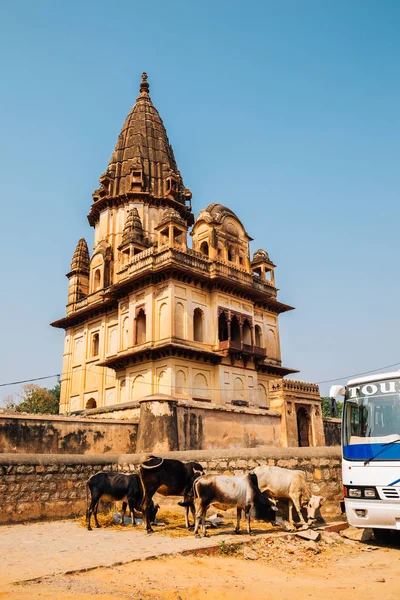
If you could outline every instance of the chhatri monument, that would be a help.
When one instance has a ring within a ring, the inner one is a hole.
[[[223,204],[211,203],[194,219],[191,203],[192,194],[184,184],[162,121],[150,98],[147,75],[143,72],[139,95],[123,126],[107,169],[100,177],[100,186],[94,193],[88,219],[94,230],[93,251],[90,255],[85,239],[79,239],[68,275],[69,283],[66,316],[51,325],[65,329],[65,338],[61,384],[60,413],[111,414],[117,418],[137,418],[139,426],[140,449],[181,449],[268,444],[291,446],[324,444],[320,398],[318,385],[282,379],[296,370],[282,366],[278,317],[293,308],[278,300],[274,264],[265,250],[258,250],[250,257],[249,243],[252,239],[237,216]],[[175,439],[151,443],[164,430]],[[169,424],[160,425],[159,420],[166,418]]]

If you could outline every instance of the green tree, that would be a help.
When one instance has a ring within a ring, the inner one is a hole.
[[[321,398],[322,411],[323,417],[331,417],[331,398],[327,397],[321,397]],[[341,418],[342,414],[343,407],[343,403],[341,402],[337,402],[337,418]]]
[[[24,385],[21,392],[6,399],[6,408],[14,410],[17,412],[25,412],[33,414],[59,414],[60,392],[60,383],[57,383],[52,389],[43,388],[34,384],[28,384]]]

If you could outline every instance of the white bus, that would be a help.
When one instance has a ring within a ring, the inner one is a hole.
[[[330,391],[330,397],[334,398],[339,395],[344,395],[344,402],[342,420],[342,471],[346,514],[349,524],[361,528],[373,528],[375,539],[385,541],[393,530],[400,530],[400,371],[349,380],[345,387],[334,385]]]

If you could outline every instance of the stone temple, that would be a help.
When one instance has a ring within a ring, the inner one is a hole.
[[[94,193],[88,219],[94,230],[93,252],[90,256],[86,240],[79,239],[70,267],[66,317],[51,324],[66,331],[61,382],[61,413],[84,413],[100,418],[105,414],[120,419],[138,419],[138,450],[157,450],[268,445],[324,445],[324,438],[318,385],[282,379],[297,371],[282,365],[278,317],[293,308],[278,300],[274,264],[265,250],[259,249],[250,257],[249,243],[252,239],[240,219],[222,203],[211,203],[194,218],[191,204],[192,192],[185,186],[163,123],[150,98],[147,75],[143,72],[139,97],[125,121],[107,169],[100,177],[100,186]]]

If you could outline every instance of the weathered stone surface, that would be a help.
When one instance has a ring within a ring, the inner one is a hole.
[[[367,529],[357,528],[351,526],[341,531],[341,535],[346,538],[350,540],[364,542],[371,540],[373,537],[373,533],[372,529],[366,528]]]
[[[306,540],[309,540],[315,542],[320,540],[321,536],[320,532],[316,531],[312,529],[304,529],[306,530],[297,531],[296,536]]]

